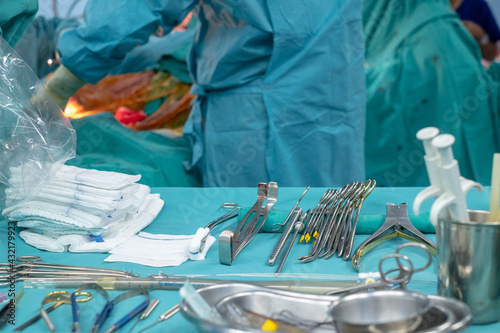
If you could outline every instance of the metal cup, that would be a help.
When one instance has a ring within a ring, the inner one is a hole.
[[[438,291],[439,295],[458,299],[466,303],[471,309],[474,324],[486,324],[495,322],[500,320],[500,222],[488,222],[489,211],[469,210],[470,222],[453,221],[444,219],[439,219],[436,233],[438,252]]]

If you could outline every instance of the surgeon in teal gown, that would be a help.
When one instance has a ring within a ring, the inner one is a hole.
[[[193,157],[185,163],[187,168],[200,168],[204,186],[256,186],[258,182],[276,181],[280,186],[339,186],[352,181],[364,181],[365,84],[363,69],[364,46],[362,33],[361,0],[289,0],[285,1],[247,0],[169,0],[165,1],[143,0],[90,0],[85,8],[85,24],[62,34],[57,48],[64,66],[57,70],[47,87],[62,107],[69,96],[85,82],[95,83],[119,64],[128,52],[137,45],[144,44],[160,25],[167,34],[192,10],[199,21],[199,27],[188,61],[194,84],[192,92],[198,95],[184,133],[192,141]]]
[[[429,126],[437,127],[441,132],[454,135],[456,139],[453,150],[463,176],[486,185],[490,185],[493,154],[500,149],[499,94],[500,83],[498,67],[495,63],[488,71],[483,68],[478,44],[467,30],[456,13],[452,10],[449,0],[365,0],[363,11],[364,28],[366,33],[367,124],[366,131],[366,167],[367,177],[374,179],[382,186],[428,186],[429,182],[423,158],[424,154],[422,143],[414,137],[419,129]]]
[[[21,37],[34,17],[38,9],[38,0],[2,0],[0,3],[0,35],[13,47]]]

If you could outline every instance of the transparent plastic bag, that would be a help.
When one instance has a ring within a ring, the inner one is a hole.
[[[48,179],[58,168],[62,163],[75,156],[76,134],[69,121],[63,114],[60,108],[45,89],[44,85],[4,39],[0,37],[0,210],[6,206],[28,198],[36,194]]]

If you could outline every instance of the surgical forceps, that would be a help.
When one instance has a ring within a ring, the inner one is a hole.
[[[43,318],[51,332],[55,331],[54,325],[53,325],[48,316],[48,314],[63,304],[71,304],[70,296],[70,292],[66,291],[55,291],[47,294],[42,302],[42,306],[39,314],[35,316],[20,326],[13,330],[18,332],[23,330],[39,320],[41,318]],[[79,302],[78,303],[90,301],[93,295],[88,292],[77,292],[75,302]],[[44,305],[50,303],[55,303],[47,308],[43,308],[43,304]],[[79,297],[86,297],[84,298],[77,298]]]
[[[413,225],[409,219],[407,209],[407,204],[405,203],[398,205],[387,203],[386,210],[386,219],[382,226],[378,230],[359,245],[352,257],[352,263],[355,270],[359,271],[360,260],[366,252],[387,240],[399,236],[410,241],[421,243],[428,247],[431,253],[435,255],[437,250],[436,245],[426,237]]]
[[[365,199],[371,194],[376,185],[376,180],[369,180],[365,182],[365,191],[360,197],[355,205],[356,213],[355,217],[353,222],[349,224],[350,229],[349,230],[346,239],[347,244],[344,249],[344,255],[342,259],[347,260],[351,257],[352,248],[354,240],[355,232],[359,216],[359,213],[361,209]]]
[[[323,195],[320,199],[317,205],[310,213],[310,217],[303,235],[300,240],[301,243],[303,241],[308,242],[310,239],[312,233],[313,238],[315,235],[313,232],[319,220],[323,218],[325,210],[333,201],[338,192],[337,190],[328,189]]]
[[[345,261],[350,257],[357,223],[361,207],[365,199],[373,190],[377,182],[369,180],[362,183],[354,183],[354,191],[345,204],[345,208],[330,238],[324,254],[319,256],[327,259],[334,255],[336,251],[338,257],[343,257]],[[354,217],[354,211],[356,211],[356,215]]]
[[[125,277],[123,278],[137,277],[134,274],[118,270],[92,267],[47,263],[41,262],[42,258],[39,256],[22,256],[17,258],[18,264],[12,265],[8,263],[0,263],[0,273],[5,273],[0,275],[0,285],[7,283],[13,276],[17,280],[23,280],[27,278],[38,277],[50,278],[53,277],[63,277],[61,276],[72,277],[76,276],[79,277]]]
[[[309,255],[300,257],[298,259],[304,262],[309,262],[315,260],[323,250],[328,240],[329,235],[336,229],[336,218],[340,209],[341,209],[343,204],[349,197],[356,188],[357,183],[353,183],[344,186],[340,191],[335,190],[333,195],[327,203],[329,205],[324,207],[320,212],[319,221],[312,236],[318,236]],[[328,206],[329,210],[326,210]]]
[[[326,240],[327,242],[324,246],[324,252],[318,256],[322,258],[329,259],[337,250],[340,255],[344,252],[343,251],[344,240],[346,235],[347,225],[351,221],[354,205],[358,198],[364,191],[364,186],[362,183],[354,182],[347,190],[343,198],[338,203],[339,209],[336,211],[338,215],[334,215],[330,220],[326,234]]]
[[[360,209],[365,199],[372,191],[377,182],[369,180],[363,183],[355,182],[346,185],[340,189],[340,191],[335,190],[326,192],[313,212],[310,220],[307,224],[305,235],[306,243],[309,239],[310,232],[316,239],[310,254],[299,258],[302,262],[309,262],[318,258],[323,258],[328,259],[336,253],[338,257],[344,256],[344,261],[350,257],[352,245]]]

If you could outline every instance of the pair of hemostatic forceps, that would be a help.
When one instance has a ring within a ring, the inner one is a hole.
[[[323,208],[316,217],[317,221],[314,226],[313,233],[313,237],[316,237],[316,241],[314,242],[313,247],[309,255],[299,257],[300,261],[307,262],[315,260],[323,250],[328,240],[328,237],[334,229],[336,225],[336,219],[338,212],[342,209],[344,201],[348,199],[349,196],[355,188],[355,184],[347,184],[340,191],[334,190]]]
[[[38,277],[42,278],[63,277],[119,277],[125,278],[130,277],[137,277],[134,274],[118,270],[92,267],[67,265],[41,262],[42,258],[39,256],[22,256],[17,258],[18,263],[14,265],[10,265],[9,263],[0,263],[0,286],[6,284],[10,279],[15,278],[18,282],[28,278]]]
[[[332,190],[325,192],[318,205],[311,213],[304,238],[307,242],[311,233],[316,239],[310,254],[299,258],[302,262],[308,262],[314,260],[318,257],[328,259],[336,253],[339,257],[343,256],[345,261],[350,257],[355,230],[361,207],[364,200],[371,192],[375,186],[375,181],[370,180],[363,183],[355,182],[345,185],[340,191]]]
[[[51,332],[56,332],[55,328],[52,322],[48,316],[48,312],[49,313],[57,308],[63,304],[71,304],[72,302],[70,298],[71,295],[69,291],[55,291],[47,294],[42,303],[40,313],[29,320],[15,329],[14,331],[21,331],[28,327],[39,320],[41,318],[43,318]],[[76,292],[75,295],[75,302],[79,303],[84,302],[90,301],[93,295],[88,292]],[[49,307],[45,309],[43,306],[44,305],[50,303],[55,303]]]
[[[327,219],[326,230],[322,232],[325,234],[323,245],[324,252],[318,256],[321,258],[329,258],[337,251],[338,247],[342,241],[342,236],[346,224],[351,219],[353,201],[355,201],[359,195],[364,189],[362,184],[355,182],[347,186],[344,196],[340,197],[336,205],[339,209],[335,209],[333,214],[331,214]],[[343,251],[343,247],[340,247],[339,252]]]

